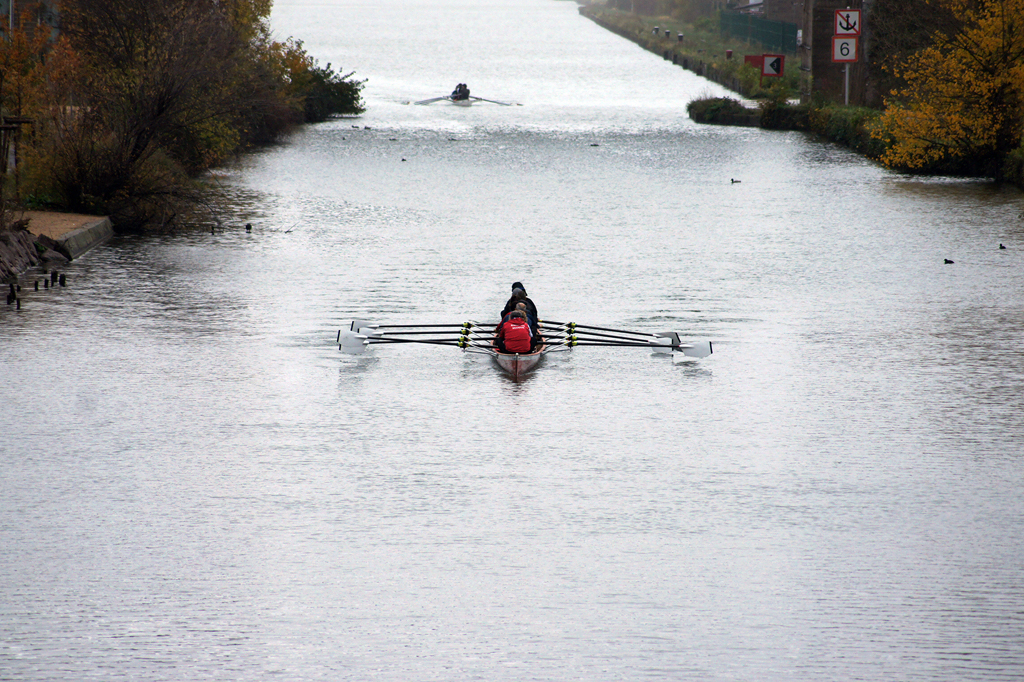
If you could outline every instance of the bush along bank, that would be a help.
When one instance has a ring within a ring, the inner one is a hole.
[[[691,119],[699,123],[727,125],[744,125],[774,130],[788,130],[812,132],[832,141],[846,146],[873,159],[878,159],[885,149],[885,142],[874,135],[881,112],[869,108],[834,105],[795,105],[775,100],[766,100],[756,108],[745,106],[737,100],[729,98],[705,98],[688,103],[688,113]]]

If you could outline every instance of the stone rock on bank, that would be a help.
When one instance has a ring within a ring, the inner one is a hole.
[[[0,281],[6,282],[15,278],[31,266],[38,265],[41,261],[40,253],[36,247],[36,237],[25,230],[0,231]]]
[[[0,282],[11,282],[31,266],[51,262],[65,263],[80,256],[113,236],[112,225],[108,217],[40,211],[23,211],[20,219],[12,223],[7,229],[0,231]]]

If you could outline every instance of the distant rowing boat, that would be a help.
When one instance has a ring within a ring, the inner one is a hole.
[[[465,98],[456,98],[450,95],[439,97],[413,102],[411,104],[420,105],[428,105],[437,102],[447,101],[457,106],[466,107],[470,106],[475,102],[491,103],[503,106],[522,106],[521,104],[513,102],[505,102],[493,100],[472,96]]]

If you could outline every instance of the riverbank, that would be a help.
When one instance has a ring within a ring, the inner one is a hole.
[[[696,26],[662,17],[648,17],[596,5],[586,5],[579,8],[580,14],[602,27],[679,66],[748,98],[767,96],[780,86],[779,81],[792,90],[797,90],[797,79],[788,73],[781,79],[762,79],[758,70],[744,62],[744,54],[760,55],[765,51],[762,47],[744,41],[723,37],[717,27],[717,22],[698,21]],[[789,62],[795,67],[795,55],[790,55]]]
[[[14,212],[11,222],[11,229],[0,232],[0,281],[9,283],[30,267],[46,263],[65,263],[77,258],[114,235],[109,217],[44,211]]]
[[[809,132],[877,161],[881,158],[890,142],[875,135],[876,124],[883,110],[861,106],[798,104],[790,102],[787,91],[797,91],[797,83],[790,80],[797,62],[792,55],[788,60],[792,65],[785,79],[761,79],[757,69],[746,67],[739,55],[748,47],[751,54],[756,54],[761,48],[723,43],[706,30],[712,25],[704,20],[697,20],[703,32],[664,17],[649,17],[596,5],[580,7],[580,14],[622,37],[748,99],[757,98],[761,102],[758,107],[745,106],[738,101],[713,98],[693,101],[688,108],[691,118],[698,123],[741,126]],[[1024,145],[1007,156],[999,174],[999,180],[1024,189]],[[940,170],[933,170],[932,174],[942,174]]]

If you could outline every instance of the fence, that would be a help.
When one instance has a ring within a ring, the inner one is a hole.
[[[732,36],[752,42],[758,42],[767,50],[790,54],[797,52],[797,25],[787,22],[773,21],[738,12],[721,11],[720,15],[720,29]]]

